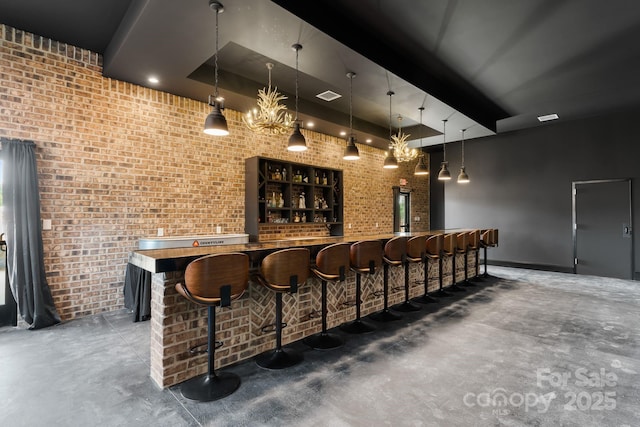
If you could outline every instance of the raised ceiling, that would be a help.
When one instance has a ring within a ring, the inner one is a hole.
[[[468,139],[540,125],[535,117],[555,112],[564,121],[637,105],[640,95],[640,3],[626,0],[527,0],[335,0],[331,1],[261,0],[221,0],[226,9],[220,17],[220,87],[228,107],[244,112],[255,104],[256,91],[267,83],[266,62],[274,62],[273,84],[288,97],[287,104],[292,110],[295,85],[295,54],[290,45],[297,42],[304,46],[300,54],[300,112],[305,121],[314,120],[316,130],[338,136],[338,131],[348,129],[349,70],[358,74],[353,82],[354,126],[360,144],[370,137],[377,147],[386,148],[389,132],[389,89],[396,93],[392,100],[394,132],[398,113],[404,117],[402,123],[413,140],[422,136],[424,145],[441,143],[442,119],[448,118],[447,141],[459,139],[459,129],[469,128],[465,135]],[[215,17],[206,0],[120,0],[98,1],[76,0],[0,0],[0,21],[8,25],[104,54],[104,75],[203,101],[212,92]],[[332,102],[321,101],[315,95],[328,89],[344,96]],[[419,106],[425,106],[424,126],[419,126]],[[161,81],[153,86],[146,79],[153,74]]]

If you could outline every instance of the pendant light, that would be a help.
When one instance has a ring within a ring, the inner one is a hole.
[[[343,158],[345,160],[357,160],[360,158],[358,149],[356,145],[355,146],[356,138],[353,133],[352,118],[352,87],[353,79],[356,75],[356,73],[350,72],[346,74],[350,81],[349,109],[349,123],[350,135],[347,147],[346,146]]]
[[[214,11],[216,16],[215,25],[215,32],[216,36],[214,62],[214,77],[215,87],[213,96],[209,94],[208,103],[212,108],[212,112],[206,117],[204,128],[204,133],[209,135],[220,136],[224,136],[229,135],[227,123],[222,111],[224,108],[222,101],[218,93],[218,15],[224,11],[224,8],[222,4],[216,0],[209,0],[209,7]]]
[[[384,163],[383,168],[388,169],[398,169],[398,163],[394,153],[393,147],[391,143],[392,133],[392,125],[391,100],[394,93],[393,91],[388,91],[387,94],[389,97],[389,136],[390,142],[388,155],[385,159]]]
[[[462,152],[462,160],[460,172],[457,178],[457,182],[460,183],[469,183],[470,180],[468,175],[465,170],[464,161],[464,133],[467,129],[463,129],[461,130],[462,134],[462,144],[461,148]]]
[[[443,119],[443,160],[441,164],[441,168],[438,175],[438,180],[447,181],[451,179],[451,175],[448,169],[448,163],[446,160],[446,125],[447,119]]]
[[[291,46],[296,52],[296,69],[295,92],[295,111],[294,128],[293,132],[289,138],[287,150],[292,151],[296,151],[298,152],[307,150],[306,141],[300,130],[300,123],[298,119],[298,102],[299,96],[298,92],[299,86],[299,69],[298,65],[299,51],[303,46],[297,43]]]
[[[422,135],[420,141],[420,153],[418,162],[414,170],[414,175],[419,176],[429,175],[429,170],[426,164],[425,165],[424,153],[422,150]],[[421,127],[423,124],[423,112],[425,108],[421,106],[419,107],[420,115],[420,121]]]

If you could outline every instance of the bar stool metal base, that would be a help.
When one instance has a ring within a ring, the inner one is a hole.
[[[369,333],[375,331],[376,327],[365,322],[360,319],[356,319],[356,320],[346,323],[340,326],[340,329],[347,333],[354,334],[360,334]]]
[[[327,350],[336,348],[341,346],[345,343],[338,335],[322,332],[317,334],[310,336],[304,339],[303,342],[310,347],[317,350]]]
[[[396,311],[405,312],[409,312],[420,311],[421,307],[409,301],[404,301],[404,302],[397,305],[393,306],[393,309]]]
[[[188,399],[203,402],[207,402],[217,400],[230,395],[238,389],[241,383],[240,377],[232,373],[225,372],[211,375],[205,374],[188,380],[181,385],[181,394]]]
[[[382,322],[387,322],[396,321],[402,319],[402,315],[396,314],[392,312],[388,309],[384,309],[380,311],[369,315],[369,318],[375,321]]]
[[[277,370],[287,368],[299,364],[303,359],[303,354],[292,350],[277,349],[256,356],[255,361],[257,365],[264,369]]]
[[[454,295],[449,292],[448,292],[443,289],[440,289],[433,293],[439,297],[451,297]]]
[[[427,294],[421,296],[413,298],[412,301],[422,304],[427,304],[438,303],[438,300],[434,298]]]

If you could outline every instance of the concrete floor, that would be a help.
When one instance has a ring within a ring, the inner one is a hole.
[[[0,426],[356,426],[640,426],[640,282],[492,267],[489,272],[499,277],[416,313],[406,314],[402,321],[378,325],[380,330],[365,336],[344,336],[348,344],[336,350],[321,352],[308,349],[300,342],[292,346],[304,351],[305,362],[283,371],[264,371],[250,361],[225,369],[240,374],[243,382],[237,393],[216,402],[198,403],[184,399],[177,388],[159,390],[149,379],[149,323],[132,323],[129,314],[123,311],[88,317],[39,331],[6,328],[0,329]]]

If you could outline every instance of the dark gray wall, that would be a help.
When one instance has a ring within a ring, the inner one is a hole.
[[[640,226],[640,183],[640,144],[635,134],[634,123],[640,116],[640,109],[576,121],[551,123],[538,127],[465,142],[465,163],[471,182],[465,185],[455,183],[461,160],[460,142],[447,145],[447,155],[454,179],[445,185],[445,228],[499,228],[500,247],[490,250],[490,260],[530,264],[563,270],[573,268],[572,216],[571,186],[573,181],[596,179],[633,178],[635,271],[640,270],[640,251],[638,247],[638,230]]]

